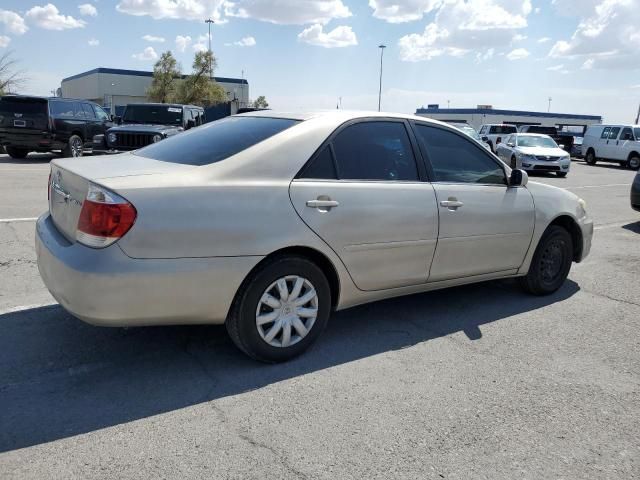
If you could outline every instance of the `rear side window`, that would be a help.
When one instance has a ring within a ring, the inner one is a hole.
[[[192,129],[136,151],[134,154],[152,159],[174,163],[198,166],[207,165],[223,160],[263,141],[287,129],[299,122],[298,120],[261,117],[228,117],[208,124],[201,128]]]
[[[74,107],[73,102],[59,101],[52,100],[50,103],[50,111],[52,116],[64,118],[74,118]]]
[[[326,146],[312,161],[303,171],[299,176],[299,178],[312,179],[337,179],[337,174],[330,146]]]
[[[2,97],[0,100],[0,115],[5,115],[12,116],[16,113],[24,115],[40,115],[38,114],[47,115],[47,103],[45,99],[10,97]]]
[[[493,184],[506,185],[505,171],[473,140],[443,129],[421,125],[416,125],[416,133],[421,148],[425,153],[434,170],[435,181],[442,182]]]
[[[417,167],[410,141],[404,123],[396,122],[363,122],[351,125],[343,129],[333,140],[333,144],[339,179],[356,180],[418,181]]]

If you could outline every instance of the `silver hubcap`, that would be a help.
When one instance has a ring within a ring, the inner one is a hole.
[[[640,158],[636,157],[634,157],[630,159],[629,163],[631,168],[638,168],[639,165],[640,167]]]
[[[82,141],[76,138],[72,140],[71,145],[71,153],[73,157],[77,157],[82,156],[83,150]]]
[[[291,346],[302,340],[311,330],[316,320],[318,312],[318,297],[315,289],[309,280],[295,275],[290,275],[277,280],[268,287],[260,298],[256,311],[256,325],[259,333],[263,340],[272,346],[283,348]]]

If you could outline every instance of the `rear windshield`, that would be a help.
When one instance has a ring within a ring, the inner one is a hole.
[[[182,107],[159,105],[161,106],[151,105],[128,105],[125,110],[123,118],[123,123],[150,124],[173,125],[182,125]]]
[[[2,97],[0,100],[0,115],[11,115],[15,113],[30,115],[47,114],[47,101],[44,99],[20,98]]]
[[[150,145],[135,152],[136,155],[162,161],[198,166],[210,164],[223,160],[244,150],[296,124],[298,120],[260,117],[228,117],[184,132],[157,143]]]
[[[499,125],[495,126],[491,126],[490,129],[490,133],[493,134],[500,134],[515,133],[516,131],[516,127],[511,125]]]
[[[533,126],[529,126],[531,127],[527,127],[527,133],[536,133],[550,135],[556,135],[557,133],[557,129],[553,127]]]

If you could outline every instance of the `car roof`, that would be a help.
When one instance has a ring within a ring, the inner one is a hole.
[[[48,96],[50,97],[34,95],[10,94],[1,95],[0,98],[9,98],[32,99],[48,100],[71,101],[86,102],[94,104],[96,103],[92,101],[84,99],[74,98],[60,97],[56,97]]]
[[[537,133],[520,132],[513,134],[520,137],[540,137],[551,138],[549,135],[545,134]]]

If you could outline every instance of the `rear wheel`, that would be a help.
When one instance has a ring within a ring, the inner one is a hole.
[[[512,169],[516,169],[517,167],[517,161],[515,156],[512,156],[511,159],[511,163],[510,165]]]
[[[240,288],[226,322],[226,327],[233,342],[245,353],[256,360],[271,363],[286,361],[304,352],[318,337],[326,325],[331,311],[331,297],[329,284],[321,269],[312,262],[303,257],[295,256],[275,257],[263,265],[246,280]]]
[[[84,143],[81,137],[77,135],[71,135],[68,142],[62,152],[63,157],[81,157],[84,152]]]
[[[588,165],[595,165],[597,161],[595,154],[595,153],[591,148],[587,153],[585,157],[585,160]]]
[[[526,292],[536,295],[548,295],[558,290],[567,278],[573,257],[573,247],[571,235],[562,227],[553,224],[544,233],[536,249],[527,275],[519,279],[520,284]]]
[[[634,155],[628,160],[627,164],[628,168],[629,168],[633,170],[638,170],[640,167],[640,156]]]
[[[6,147],[6,150],[10,157],[17,159],[22,159],[26,158],[29,152],[27,149],[16,147]]]

